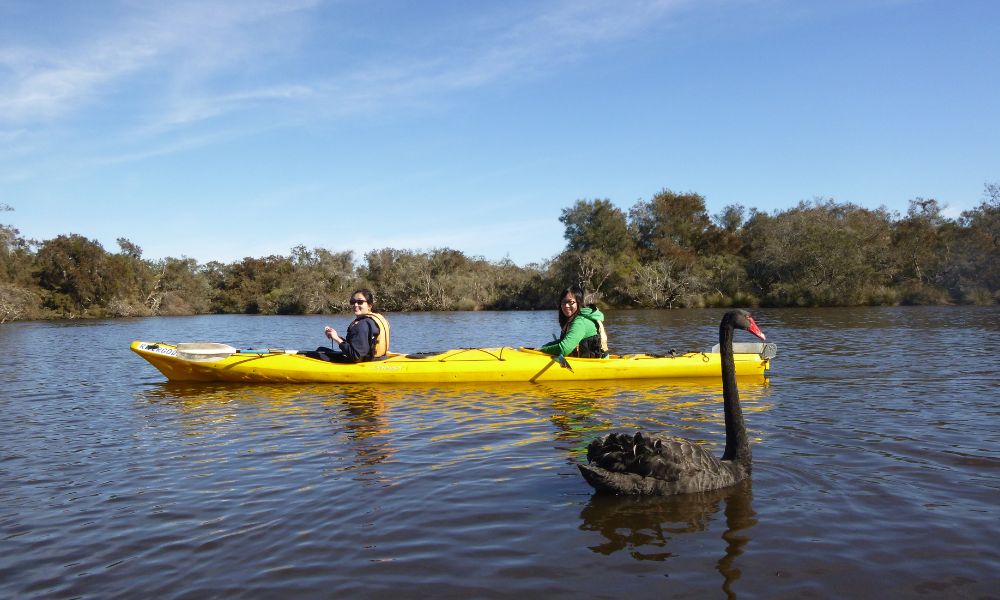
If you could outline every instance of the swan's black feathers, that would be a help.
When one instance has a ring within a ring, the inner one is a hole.
[[[751,469],[751,455],[739,403],[732,360],[732,334],[734,328],[746,329],[764,339],[748,312],[737,310],[726,314],[720,326],[720,341],[723,357],[722,372],[727,425],[727,460],[720,460],[698,444],[686,439],[658,434],[644,434],[639,430],[633,435],[622,433],[611,433],[592,441],[588,446],[587,453],[588,465],[577,465],[585,478],[598,491],[632,495],[668,495],[701,492],[727,487],[749,477]],[[730,439],[730,428],[735,432]],[[730,455],[730,444],[734,450]]]
[[[588,447],[588,462],[602,471],[658,480],[661,484],[670,484],[678,490],[688,488],[687,482],[699,481],[699,486],[707,485],[699,475],[703,473],[718,473],[728,471],[719,459],[694,442],[682,438],[637,432],[636,437],[641,436],[641,443],[633,443],[633,436],[615,433],[594,440]],[[629,483],[628,487],[663,489],[665,485],[636,483]],[[720,482],[726,486],[737,481],[736,477],[723,477]],[[715,489],[715,485],[704,489]],[[670,493],[686,493],[679,491]]]

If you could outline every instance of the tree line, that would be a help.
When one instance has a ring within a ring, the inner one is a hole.
[[[145,260],[140,247],[124,237],[117,240],[118,252],[109,252],[98,242],[73,233],[42,241],[24,239],[13,225],[0,225],[0,322],[23,319],[205,314],[209,313],[316,314],[346,311],[345,298],[355,288],[375,289],[380,311],[549,309],[559,291],[571,283],[582,286],[600,305],[618,307],[834,306],[967,303],[990,304],[1000,301],[1000,184],[986,184],[981,205],[949,219],[936,199],[912,199],[905,215],[822,198],[771,214],[734,204],[711,216],[701,195],[664,190],[624,211],[607,199],[581,199],[560,213],[567,245],[555,258],[521,267],[508,260],[490,261],[448,248],[421,251],[385,248],[363,254],[297,245],[289,254],[201,264],[188,257]],[[13,210],[0,203],[0,212]]]

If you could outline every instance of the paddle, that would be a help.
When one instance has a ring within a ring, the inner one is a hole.
[[[575,373],[570,365],[564,356],[560,354],[554,357],[554,360],[562,367],[567,369],[571,372]]]
[[[231,346],[219,343],[177,343],[176,348],[177,352],[205,357],[212,356],[224,356],[236,353],[238,350]]]
[[[178,357],[182,359],[208,361],[221,359],[236,354],[251,354],[255,355],[280,353],[289,354],[296,354],[297,350],[271,348],[265,349],[238,349],[227,344],[199,342],[197,343],[177,343],[176,348]]]

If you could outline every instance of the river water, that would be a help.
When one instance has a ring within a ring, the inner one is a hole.
[[[779,348],[770,379],[739,382],[755,460],[751,482],[706,495],[641,500],[594,495],[575,468],[591,438],[612,430],[661,430],[701,441],[720,455],[724,444],[720,383],[711,380],[544,384],[367,386],[172,384],[127,348],[131,340],[224,342],[243,347],[275,346],[309,348],[323,344],[323,324],[344,328],[349,317],[201,316],[126,320],[8,323],[0,331],[0,598],[329,598],[1000,598],[1000,312],[997,307],[756,310],[757,321]],[[394,350],[411,352],[494,345],[541,345],[556,331],[555,312],[391,314]],[[608,331],[616,352],[702,350],[715,343],[721,310],[608,311]]]

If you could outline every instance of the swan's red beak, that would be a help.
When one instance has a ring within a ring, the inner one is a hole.
[[[748,317],[749,326],[746,331],[748,331],[757,337],[762,340],[766,340],[765,334],[761,331],[759,327],[756,323],[752,318]]]

